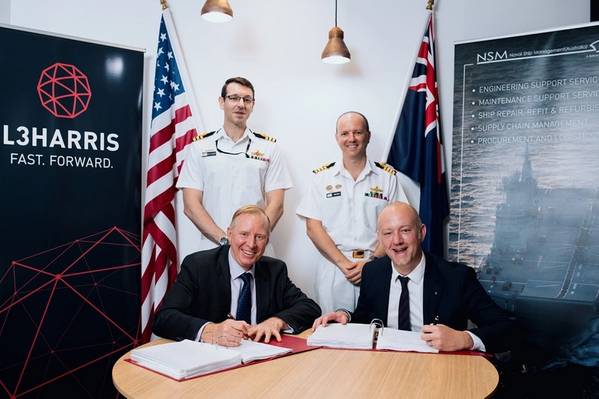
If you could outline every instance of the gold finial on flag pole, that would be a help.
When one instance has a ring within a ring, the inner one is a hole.
[[[168,5],[166,0],[160,0],[161,6],[162,6],[162,10],[164,10],[168,8]]]
[[[426,9],[432,11],[434,3],[434,0],[428,0],[427,2]]]

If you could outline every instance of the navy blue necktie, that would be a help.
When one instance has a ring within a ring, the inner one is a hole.
[[[408,284],[409,278],[407,277],[397,276],[400,280],[402,288],[400,296],[399,305],[398,328],[399,330],[403,330],[410,331],[411,329],[410,314],[409,299]]]
[[[240,276],[243,282],[239,295],[238,299],[237,308],[236,319],[245,321],[249,324],[251,324],[251,308],[252,304],[251,291],[251,283],[252,273],[246,272]]]

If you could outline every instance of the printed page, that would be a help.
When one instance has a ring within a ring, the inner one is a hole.
[[[417,332],[400,330],[385,327],[379,334],[377,341],[377,349],[382,350],[407,351],[438,353],[438,350],[429,346],[420,337],[421,333]]]
[[[241,364],[241,355],[239,351],[209,344],[186,340],[183,341],[170,343],[135,349],[131,353],[131,359],[140,365],[167,375],[177,379],[182,379],[200,375],[220,370]]]
[[[319,326],[316,330],[307,340],[308,345],[315,346],[324,346],[337,348],[360,349],[372,349],[372,342],[373,330],[369,324],[350,323],[345,325],[339,324],[331,324],[325,327]]]
[[[273,358],[292,352],[292,349],[270,345],[264,343],[256,342],[249,340],[242,340],[241,345],[233,349],[240,352],[242,363],[247,363],[258,360]]]

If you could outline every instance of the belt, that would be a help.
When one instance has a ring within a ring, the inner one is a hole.
[[[366,250],[360,249],[356,249],[351,251],[353,259],[361,259],[365,258]]]

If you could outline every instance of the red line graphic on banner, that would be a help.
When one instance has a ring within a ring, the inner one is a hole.
[[[42,388],[62,378],[69,378],[84,390],[85,384],[78,372],[95,363],[105,361],[108,366],[115,362],[112,358],[138,345],[139,320],[129,320],[126,313],[118,310],[128,304],[134,309],[138,309],[138,280],[140,264],[140,236],[112,227],[106,230],[12,261],[8,269],[0,278],[0,341],[9,345],[7,337],[22,341],[13,345],[13,351],[23,348],[22,353],[11,353],[11,359],[0,359],[0,392],[4,392],[12,399],[34,392],[43,395]],[[117,259],[119,264],[105,264]],[[129,276],[131,281],[130,286],[126,283]]]

